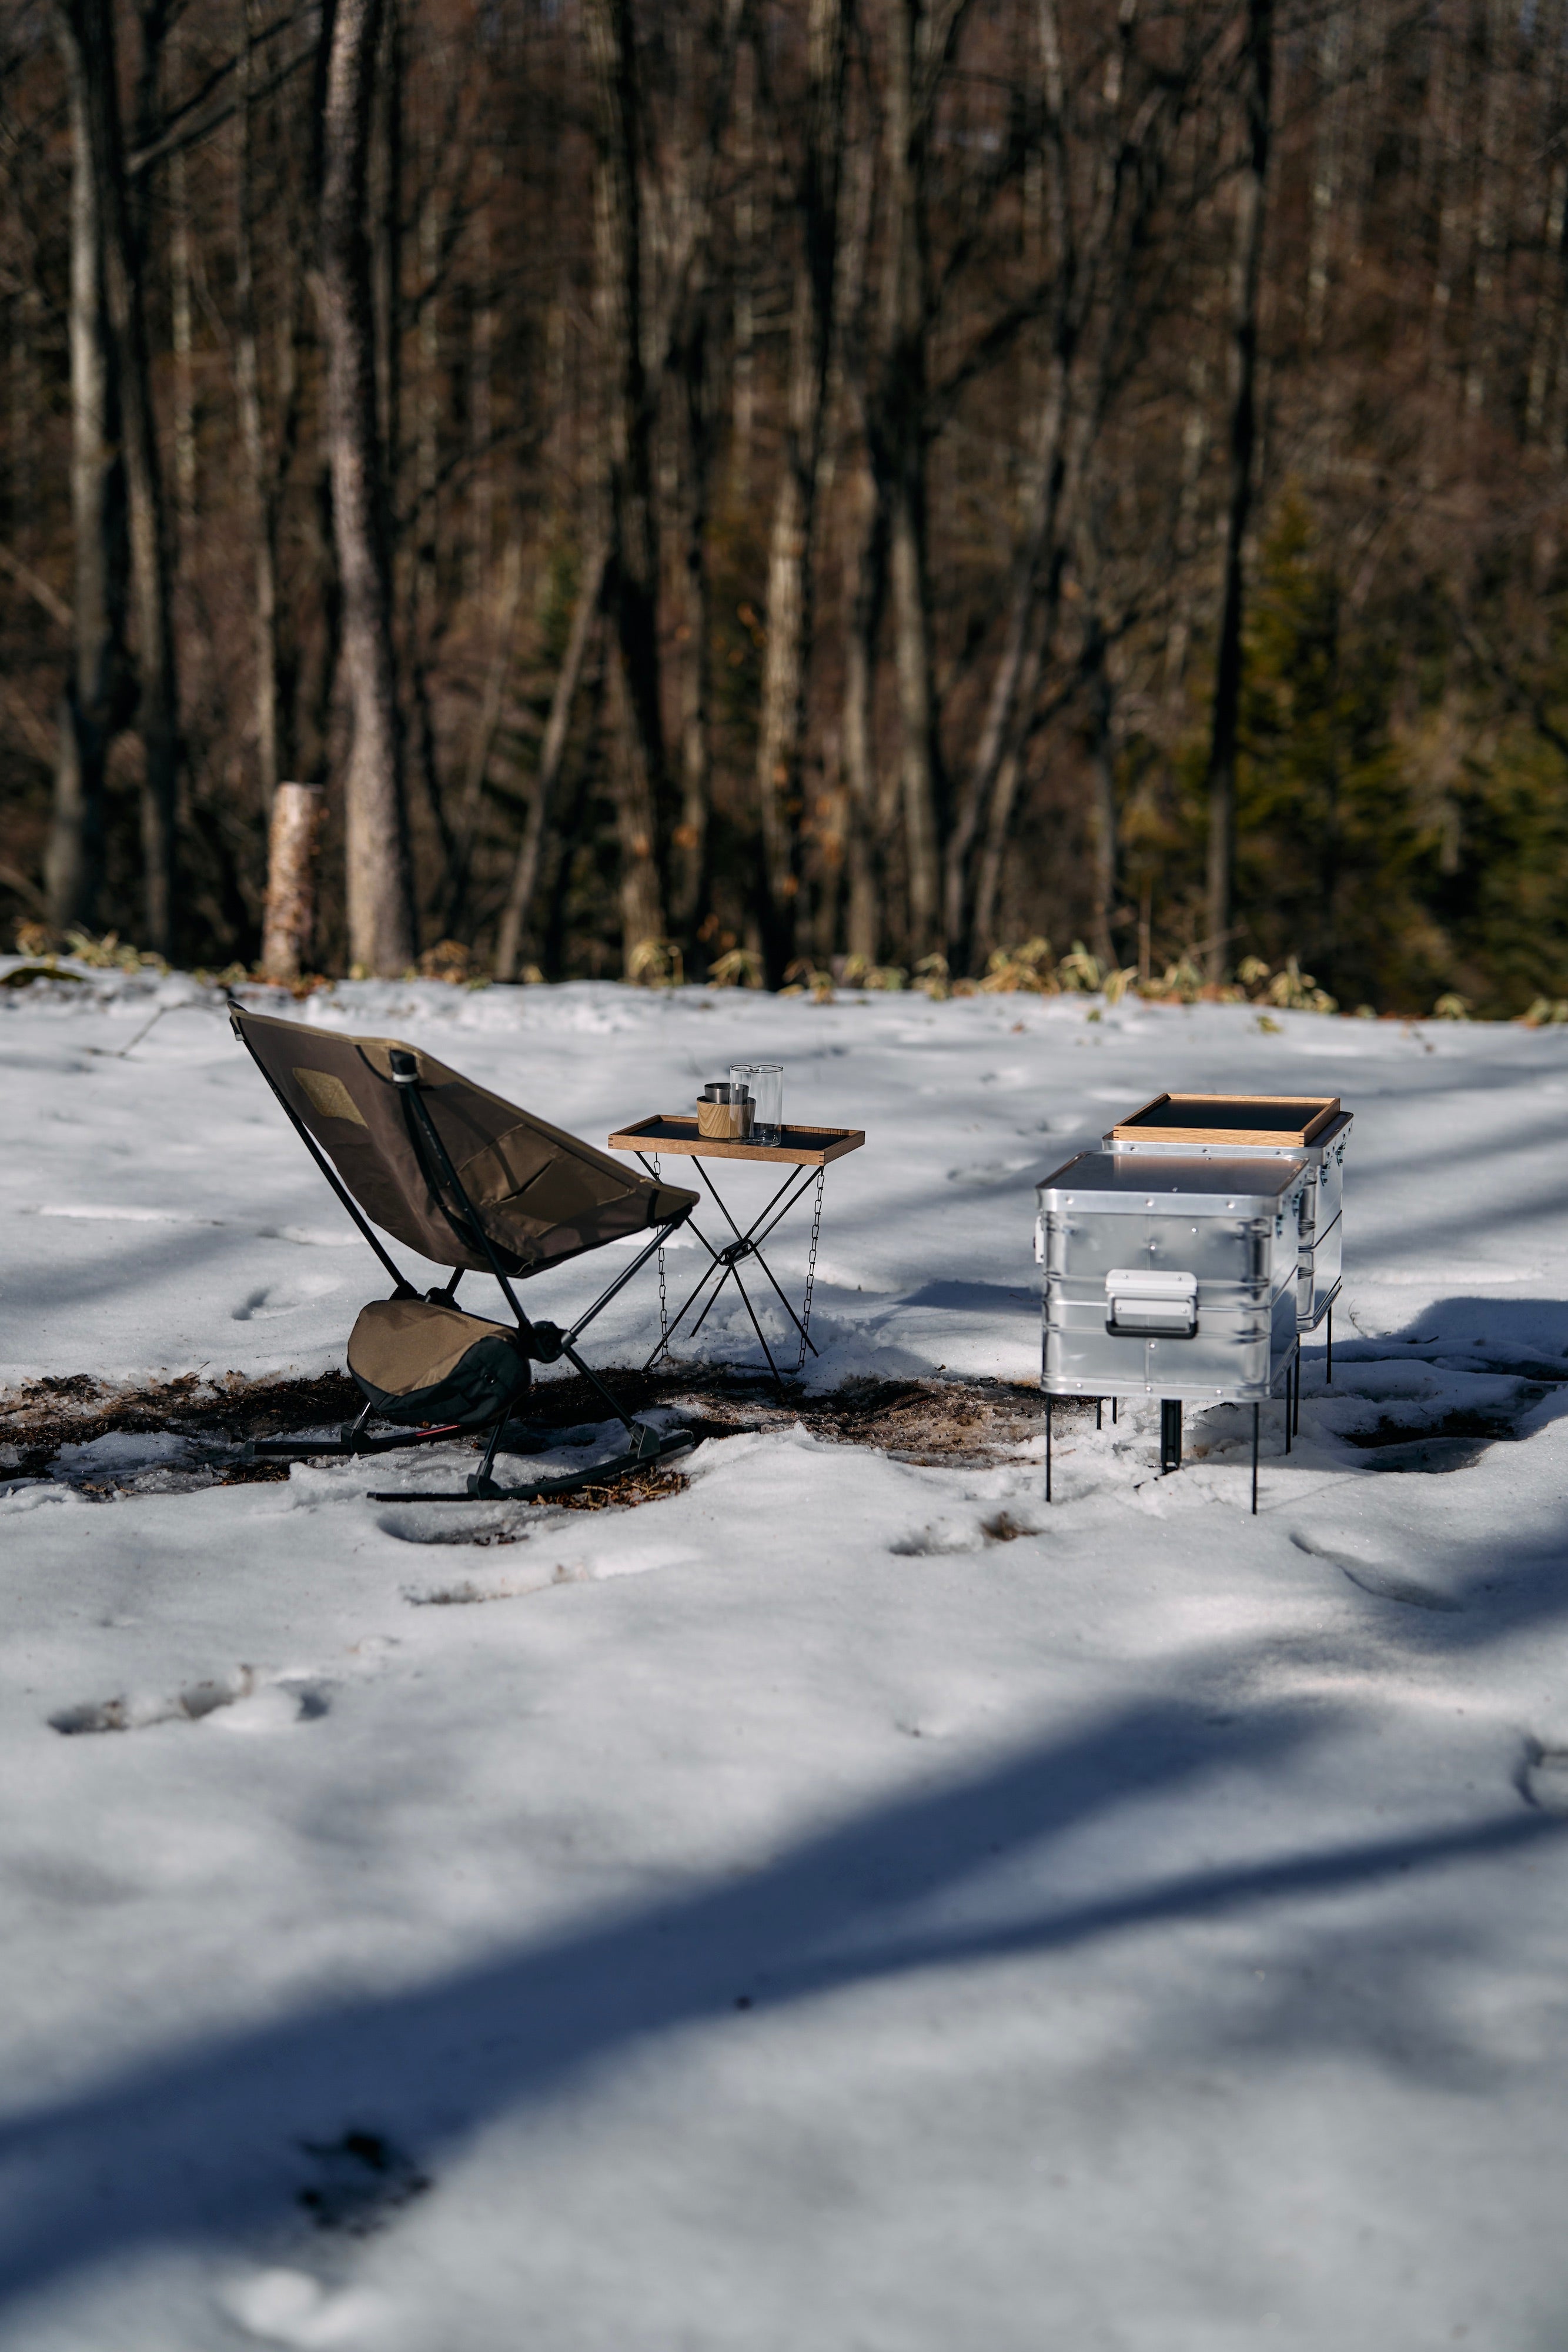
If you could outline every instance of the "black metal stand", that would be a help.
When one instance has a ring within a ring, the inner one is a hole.
[[[1160,1475],[1165,1476],[1181,1469],[1183,1452],[1183,1404],[1180,1400],[1162,1399],[1160,1405]],[[1284,1397],[1284,1435],[1286,1454],[1291,1451],[1292,1436],[1299,1428],[1301,1370],[1300,1348],[1287,1367]],[[1258,1516],[1260,1438],[1260,1405],[1252,1406],[1250,1515]],[[1053,1397],[1046,1395],[1045,1501],[1052,1502],[1053,1449]],[[1103,1399],[1096,1399],[1096,1428],[1103,1428]],[[1116,1420],[1117,1400],[1112,1399],[1113,1423]]]
[[[1327,1311],[1326,1323],[1326,1360],[1325,1375],[1326,1384],[1332,1384],[1333,1379],[1333,1309],[1332,1305]]]
[[[716,1248],[691,1218],[687,1226],[707,1252],[710,1263],[673,1318],[661,1320],[661,1340],[643,1367],[645,1372],[669,1350],[670,1341],[706,1290],[707,1294],[690,1332],[694,1340],[728,1280],[733,1280],[747,1311],[777,1390],[783,1394],[783,1378],[738,1269],[747,1259],[753,1258],[800,1338],[795,1374],[803,1369],[807,1351],[819,1353],[809,1334],[826,1165],[794,1167],[743,1232],[698,1158],[695,1171],[731,1230],[733,1241]],[[809,1195],[815,1185],[815,1203],[803,1317],[795,1312],[763,1255],[761,1245],[793,1208]],[[636,1156],[656,1181],[660,1180],[657,1163],[640,1151]]]

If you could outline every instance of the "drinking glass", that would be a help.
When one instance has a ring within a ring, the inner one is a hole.
[[[754,1143],[777,1145],[782,1141],[782,1065],[772,1061],[731,1065],[729,1074],[731,1086],[748,1088],[753,1108],[750,1139]]]

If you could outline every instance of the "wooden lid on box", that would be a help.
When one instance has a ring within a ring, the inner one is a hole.
[[[1160,1141],[1223,1145],[1270,1145],[1284,1150],[1313,1141],[1340,1112],[1340,1097],[1255,1097],[1163,1093],[1108,1130],[1107,1142]]]

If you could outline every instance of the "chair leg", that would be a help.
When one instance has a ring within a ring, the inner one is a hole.
[[[1046,1401],[1046,1468],[1045,1498],[1049,1504],[1052,1499],[1052,1445],[1053,1425],[1053,1399],[1048,1395]]]
[[[481,1488],[488,1483],[492,1467],[507,1417],[503,1415],[493,1427],[476,1475],[477,1481]]]
[[[351,1424],[346,1424],[340,1433],[341,1442],[345,1450],[350,1451],[356,1450],[371,1416],[373,1408],[368,1400],[357,1418]]]

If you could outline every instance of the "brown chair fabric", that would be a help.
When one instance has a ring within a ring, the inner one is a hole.
[[[361,1310],[349,1341],[347,1358],[350,1371],[389,1396],[404,1396],[433,1387],[449,1377],[478,1340],[497,1338],[515,1343],[517,1336],[514,1328],[418,1297],[375,1300]]]
[[[509,1276],[526,1276],[597,1246],[660,1225],[696,1203],[696,1193],[632,1174],[623,1163],[478,1087],[417,1049],[394,1040],[351,1036],[230,1007],[235,1027],[287,1106],[332,1163],[345,1187],[372,1222],[434,1264],[473,1271],[488,1270],[485,1253],[456,1228],[446,1211],[462,1219],[455,1200],[444,1204],[427,1179],[412,1139],[405,1099],[390,1074],[392,1051],[413,1054],[424,1105],[501,1265]]]

